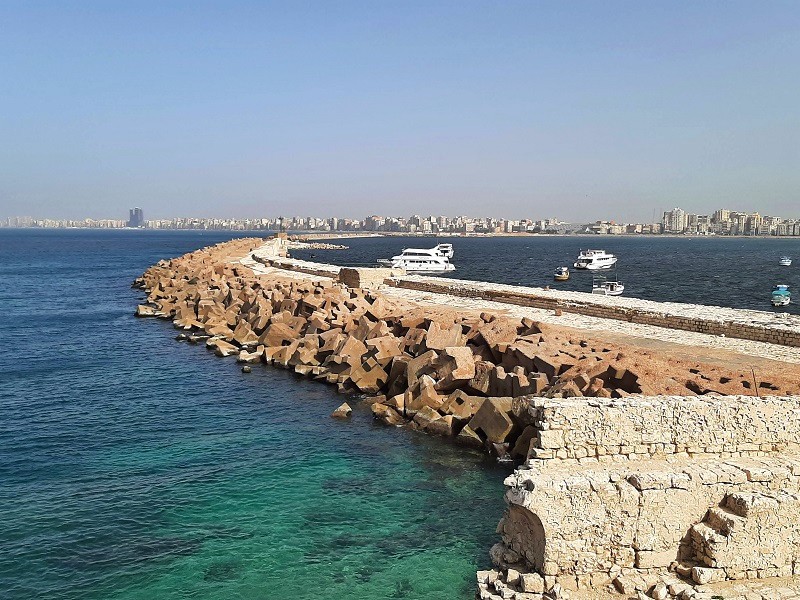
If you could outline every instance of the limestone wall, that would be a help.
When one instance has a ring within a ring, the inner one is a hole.
[[[695,584],[732,580],[790,576],[800,572],[800,397],[683,396],[631,397],[617,399],[543,398],[515,399],[514,413],[531,427],[529,460],[506,480],[508,509],[498,528],[503,540],[492,549],[492,557],[499,570],[479,584],[481,596],[522,593],[520,572],[542,577],[542,588],[595,589],[612,583],[624,592],[655,590],[653,584],[671,570]]]
[[[589,456],[611,461],[614,456],[624,456],[632,459],[671,455],[698,456],[707,454],[725,457],[737,455],[758,455],[797,449],[800,442],[800,397],[706,396],[662,396],[648,398],[634,397],[615,399],[534,399],[526,405],[527,416],[539,433],[532,439],[528,457],[538,459],[579,459]]]
[[[717,579],[757,577],[790,573],[800,550],[796,536],[773,544],[772,560],[764,559],[765,553],[748,546],[757,537],[758,519],[751,527],[739,526],[739,542],[719,525],[715,530],[703,524],[709,511],[724,505],[731,495],[744,493],[763,498],[775,508],[781,504],[786,512],[783,521],[797,521],[797,494],[800,489],[800,461],[794,458],[774,456],[758,458],[737,458],[721,461],[712,458],[675,461],[637,461],[605,467],[599,464],[573,469],[547,461],[533,468],[520,469],[506,481],[510,506],[499,527],[504,542],[492,552],[504,568],[539,572],[550,586],[557,582],[569,589],[598,587],[621,575],[644,575],[666,571],[669,566],[679,561],[724,570],[717,575]],[[712,539],[706,546],[726,547],[704,563],[698,553],[696,528],[699,524],[707,528]],[[798,528],[788,523],[784,532],[795,532]]]

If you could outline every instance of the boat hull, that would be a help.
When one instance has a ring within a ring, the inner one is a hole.
[[[448,264],[441,268],[415,268],[401,262],[381,262],[379,259],[378,263],[382,266],[388,266],[394,269],[403,269],[406,273],[423,274],[439,274],[452,272],[456,270],[454,265]]]
[[[588,270],[600,270],[609,269],[615,265],[616,261],[616,260],[607,264],[603,264],[597,265],[593,264],[585,265],[581,265],[578,263],[574,263],[573,267],[577,269]]]

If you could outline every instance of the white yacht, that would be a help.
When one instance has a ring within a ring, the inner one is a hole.
[[[448,256],[440,252],[440,245],[430,249],[405,248],[401,254],[394,256],[390,259],[379,259],[378,262],[383,265],[388,265],[393,268],[404,269],[408,272],[425,273],[441,273],[454,271],[455,267],[449,260]],[[452,245],[446,244],[443,246],[450,246],[449,250],[452,255]]]
[[[779,265],[784,266],[791,266],[792,262],[792,258],[788,256],[782,256],[779,261]]]
[[[617,261],[617,257],[612,254],[608,253],[604,250],[588,249],[580,252],[573,266],[577,269],[597,270],[602,269],[607,269],[613,266]]]

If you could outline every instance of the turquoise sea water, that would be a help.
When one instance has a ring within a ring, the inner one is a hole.
[[[3,317],[0,340],[0,592],[1,598],[103,599],[202,598],[429,599],[470,598],[474,592],[474,570],[488,566],[488,554],[503,507],[502,480],[507,472],[484,456],[458,448],[441,439],[373,424],[368,408],[357,404],[351,421],[332,420],[329,413],[345,399],[330,388],[278,369],[261,366],[245,376],[233,361],[216,358],[201,347],[174,342],[175,331],[167,321],[135,319],[131,314],[141,294],[129,285],[149,264],[231,237],[225,234],[188,232],[0,231],[0,305]]]

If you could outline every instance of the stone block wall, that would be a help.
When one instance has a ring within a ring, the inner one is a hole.
[[[679,569],[696,583],[800,574],[800,397],[705,396],[701,397],[630,397],[618,399],[515,399],[514,414],[533,428],[528,461],[506,480],[508,508],[498,528],[503,540],[492,549],[492,558],[500,570],[500,589],[506,573],[535,573],[543,578],[546,590],[558,584],[567,589],[591,589],[632,578],[654,581],[669,570]]]
[[[662,573],[676,562],[722,569],[717,579],[754,577],[791,572],[800,548],[798,527],[792,524],[799,516],[797,495],[800,490],[800,460],[775,456],[758,458],[734,458],[723,461],[712,458],[676,461],[635,461],[605,468],[599,465],[570,469],[555,461],[537,461],[537,466],[519,470],[506,480],[509,508],[498,528],[504,541],[493,553],[500,567],[541,573],[550,586],[557,582],[568,589],[589,588],[606,584],[620,574]],[[701,547],[694,529],[708,519],[708,512],[726,504],[729,498],[742,493],[768,499],[777,508],[782,497],[783,519],[775,511],[763,511],[750,526],[740,525],[736,537],[720,527],[712,530],[711,542]],[[782,524],[783,538],[770,543],[771,553],[752,546],[759,539],[759,525],[767,522]]]
[[[526,421],[532,422],[538,433],[531,441],[529,459],[581,459],[589,457],[607,460],[622,456],[634,459],[672,455],[683,456],[711,455],[725,457],[749,455],[756,456],[779,452],[798,450],[800,442],[800,397],[710,396],[660,396],[656,397],[632,397],[617,399],[588,399],[578,398],[554,399],[534,398],[527,405]]]

